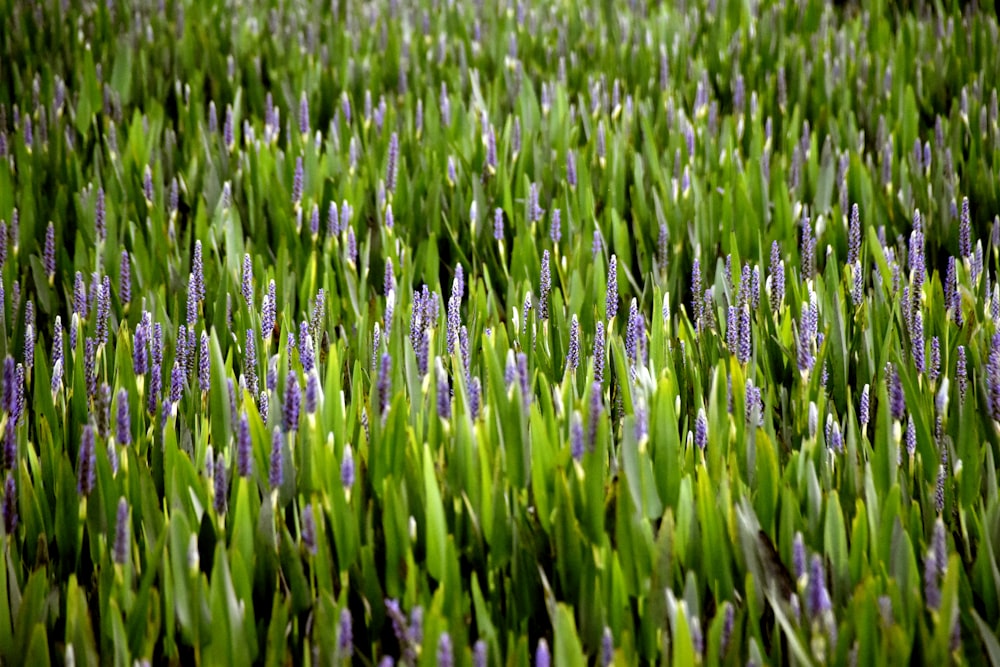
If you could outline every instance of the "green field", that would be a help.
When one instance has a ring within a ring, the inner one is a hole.
[[[239,0],[0,0],[0,664],[136,665],[791,665],[1000,664],[1000,109],[1000,32],[995,8],[954,2],[832,4],[818,0],[556,1]]]

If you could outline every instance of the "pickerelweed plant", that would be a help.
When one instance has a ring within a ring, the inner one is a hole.
[[[0,421],[4,567],[0,567],[0,663],[530,665],[1000,662],[1000,284],[999,32],[996,13],[977,8],[758,2],[393,2],[0,2]]]

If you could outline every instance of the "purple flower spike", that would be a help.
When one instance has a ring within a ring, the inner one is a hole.
[[[307,414],[314,415],[318,407],[319,397],[320,391],[318,377],[316,371],[311,371],[306,374],[306,388],[305,401]]]
[[[119,279],[119,301],[123,307],[130,303],[131,295],[131,277],[130,260],[128,251],[123,249],[121,253]]]
[[[571,189],[577,187],[577,173],[575,153],[571,150],[568,150],[566,157],[566,179],[567,183]]]
[[[821,615],[832,609],[832,604],[826,587],[824,566],[822,558],[819,554],[814,554],[810,563],[809,580],[807,592],[808,607],[810,615],[815,616]]]
[[[123,497],[120,497],[117,509],[115,533],[112,556],[113,562],[119,565],[125,565],[127,558],[131,539],[129,523],[129,508],[127,500]]]
[[[237,472],[240,477],[249,478],[252,472],[252,462],[251,439],[249,422],[247,414],[245,410],[241,413],[237,441]]]
[[[301,155],[296,157],[295,169],[293,179],[292,201],[293,205],[297,207],[301,205],[304,187],[304,172],[303,161]]]
[[[310,131],[309,104],[304,90],[300,96],[298,121],[300,134],[304,136],[308,135]]]
[[[214,508],[217,515],[221,516],[226,513],[228,484],[226,467],[222,453],[218,453],[216,457],[213,474]]]
[[[78,480],[77,489],[78,495],[87,496],[93,491],[96,478],[95,433],[92,425],[88,424],[82,430],[77,463],[78,471]]]
[[[11,473],[8,473],[5,479],[2,508],[2,512],[6,534],[11,536],[15,531],[18,524],[17,490],[15,480]]]
[[[316,555],[318,549],[317,544],[316,527],[312,505],[308,503],[303,510],[302,515],[302,528],[301,537],[302,543],[306,550],[312,555]]]
[[[539,318],[545,321],[549,316],[549,293],[551,289],[550,262],[550,254],[548,249],[544,249],[542,258],[540,280],[539,311]]]
[[[346,489],[353,487],[355,479],[355,468],[352,449],[349,444],[344,447],[343,459],[341,465],[341,478],[342,486]]]
[[[286,380],[286,386],[283,407],[283,424],[286,432],[294,431],[298,429],[301,395],[301,391],[297,374],[293,371],[289,371]]]
[[[561,239],[561,214],[560,209],[556,208],[552,211],[550,230],[550,239],[554,246],[558,245]]]
[[[500,207],[494,209],[494,239],[497,241],[503,241],[504,237],[504,232],[503,211]]]
[[[209,338],[207,332],[203,331],[201,335],[200,346],[198,369],[198,377],[199,387],[202,392],[208,392],[210,388],[210,371]]]
[[[699,259],[697,257],[693,259],[691,286],[692,286],[692,309],[694,317],[694,329],[696,333],[700,333],[702,329],[702,324],[704,304],[702,297],[702,282]]]
[[[799,579],[806,575],[806,551],[803,536],[801,532],[796,532],[793,541],[793,566],[796,578]]]
[[[392,359],[388,352],[382,354],[378,377],[377,387],[377,391],[379,403],[379,415],[384,419],[390,404],[391,396],[391,369]]]
[[[241,292],[243,297],[248,307],[253,308],[254,304],[253,281],[253,270],[252,259],[249,253],[245,253],[243,261],[242,273]]]
[[[964,405],[968,384],[968,380],[966,354],[965,347],[961,345],[957,347],[957,355],[956,372],[960,398],[960,402]]]
[[[87,291],[84,279],[82,273],[77,271],[75,275],[74,290],[74,311],[82,319],[86,319],[88,312],[88,302]]]
[[[706,415],[704,408],[700,408],[696,418],[694,436],[694,441],[699,450],[705,451],[708,443],[708,424]]]
[[[605,360],[605,331],[603,322],[598,321],[595,326],[595,336],[593,350],[594,381],[597,383],[603,383]]]
[[[569,345],[567,356],[567,372],[575,372],[579,365],[580,329],[578,317],[574,314],[571,319]]]
[[[332,238],[336,237],[340,232],[338,210],[336,202],[330,202],[328,210],[327,235]]]
[[[119,445],[128,446],[132,441],[130,425],[130,416],[128,392],[124,389],[120,389],[117,398],[117,422],[116,439]]]
[[[438,357],[436,365],[437,387],[437,412],[439,417],[446,420],[451,419],[451,393],[448,375]]]
[[[440,635],[437,650],[437,663],[438,667],[454,667],[454,658],[452,642],[449,634],[445,632]]]
[[[388,149],[386,173],[386,187],[389,193],[395,193],[398,173],[399,139],[397,133],[393,132],[390,137]]]
[[[43,265],[46,275],[51,283],[54,278],[56,266],[55,253],[55,235],[54,224],[50,221],[47,227],[44,241],[43,260]]]
[[[266,341],[270,339],[274,334],[277,313],[276,304],[276,289],[275,282],[273,279],[269,281],[268,288],[263,300],[261,311],[261,330],[262,338]],[[267,346],[265,343],[265,350]]]
[[[616,316],[618,305],[617,270],[617,259],[615,254],[612,254],[610,260],[608,269],[606,299],[606,319],[610,320]]]
[[[912,354],[917,371],[923,375],[926,369],[925,357],[923,319],[920,310],[917,310],[914,315],[911,342]]]
[[[97,236],[99,242],[103,242],[106,237],[106,222],[105,199],[105,195],[103,187],[99,187],[96,195],[95,212],[95,229]]]
[[[848,242],[848,249],[847,264],[856,264],[860,259],[861,239],[861,231],[860,214],[858,205],[856,202],[852,207],[850,215]]]
[[[859,421],[864,432],[869,422],[870,416],[870,386],[866,383],[862,390],[859,406]]]
[[[964,197],[962,201],[960,223],[959,236],[960,254],[963,259],[971,257],[972,253],[971,234],[971,219],[969,201],[968,197]]]
[[[202,245],[200,240],[195,240],[194,247],[191,273],[193,274],[194,278],[196,298],[200,301],[204,300],[206,294],[204,280]]]
[[[353,643],[352,616],[349,608],[344,608],[341,612],[338,625],[338,653],[341,658],[350,658],[353,653]]]
[[[283,481],[283,435],[280,428],[275,428],[272,432],[272,438],[268,481],[271,489],[276,489],[280,487]]]
[[[51,389],[54,393],[61,387],[64,367],[63,331],[61,318],[58,314],[55,318],[53,334],[52,355],[51,353],[52,365]]]
[[[488,667],[488,647],[485,641],[480,639],[475,642],[473,649],[473,667]]]
[[[543,638],[538,641],[535,655],[534,667],[550,667],[551,663],[551,655],[546,640]]]

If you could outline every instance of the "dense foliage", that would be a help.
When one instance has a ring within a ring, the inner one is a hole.
[[[811,663],[1000,662],[1000,503],[996,462],[1000,456],[1000,131],[997,15],[945,2],[911,8],[761,1],[615,2],[189,1],[0,0],[0,447],[4,560],[0,566],[0,661],[13,664],[252,663],[466,664]]]

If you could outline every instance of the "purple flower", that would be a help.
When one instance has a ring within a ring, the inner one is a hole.
[[[12,415],[17,408],[17,390],[14,385],[14,358],[7,354],[3,361],[3,409],[8,415]]]
[[[129,402],[128,393],[124,388],[119,390],[117,398],[117,424],[116,439],[119,444],[126,446],[130,444],[132,440],[131,436]]]
[[[733,634],[735,619],[734,605],[728,601],[724,603],[724,617],[720,641],[720,653],[723,657],[726,653],[728,648]]]
[[[850,216],[848,240],[848,250],[847,263],[852,265],[860,261],[861,240],[861,231],[860,214],[858,204],[854,203],[851,210]]]
[[[806,552],[803,537],[801,532],[796,532],[793,541],[793,567],[796,575],[796,579],[801,579],[806,573]]]
[[[104,276],[102,280],[98,285],[96,289],[97,314],[96,315],[96,336],[100,345],[106,344],[108,337],[108,320],[110,313],[110,299],[111,295],[110,282],[108,277]]]
[[[320,392],[317,373],[315,371],[311,371],[306,374],[306,392],[305,396],[306,410],[307,414],[314,415],[318,407],[319,397]]]
[[[939,515],[943,513],[945,504],[946,467],[944,464],[938,465],[938,471],[935,496],[935,504],[936,510]]]
[[[28,299],[25,309],[24,353],[24,365],[29,369],[33,368],[35,340],[33,306],[33,302]]]
[[[305,506],[302,513],[301,540],[303,545],[312,555],[316,555],[317,551],[317,545],[316,526],[311,503]]]
[[[798,368],[801,373],[808,374],[813,368],[815,361],[812,348],[813,340],[808,312],[804,309],[803,315],[800,321],[799,330],[798,355]]]
[[[538,642],[535,654],[534,667],[550,667],[551,663],[551,657],[547,642],[543,637]]]
[[[968,378],[965,346],[959,345],[957,348],[957,355],[956,372],[961,404],[964,404],[968,386]]]
[[[694,436],[694,441],[699,450],[705,451],[708,443],[708,423],[704,408],[700,408],[696,418]]]
[[[443,632],[440,636],[438,643],[436,656],[438,667],[453,667],[454,663],[454,659],[452,643],[450,636],[447,632]]]
[[[193,276],[193,280],[195,287],[195,293],[197,300],[202,301],[205,297],[204,272],[203,268],[202,245],[200,240],[195,240],[194,247],[191,273]]]
[[[299,419],[301,392],[296,371],[289,371],[286,380],[286,384],[283,407],[283,424],[286,432],[297,430]]]
[[[602,636],[601,663],[604,667],[608,667],[612,664],[614,656],[614,642],[612,632],[610,627],[605,626]]]
[[[595,327],[595,336],[593,350],[593,357],[594,379],[595,383],[603,383],[605,360],[605,336],[604,323],[601,321],[597,321]]]
[[[937,564],[935,550],[929,549],[924,559],[924,595],[926,603],[931,609],[939,609],[941,604],[941,595],[938,571],[939,565]]]
[[[214,508],[217,515],[221,516],[226,513],[227,503],[227,493],[228,487],[226,465],[221,451],[216,457],[213,474],[214,504]]]
[[[85,282],[82,273],[77,271],[75,275],[74,290],[74,311],[82,319],[86,319],[88,312],[88,300]]]
[[[860,307],[863,301],[864,295],[864,277],[861,263],[858,261],[851,266],[852,271],[853,285],[851,294],[852,302],[855,307]]]
[[[341,612],[338,627],[338,653],[341,658],[351,658],[353,651],[353,643],[352,616],[350,610],[345,607]]]
[[[924,342],[923,318],[919,308],[914,314],[913,325],[913,329],[911,333],[911,348],[915,366],[919,373],[924,373],[926,368]]]
[[[927,375],[932,382],[936,383],[939,377],[941,360],[940,355],[940,342],[938,336],[933,336],[931,342],[931,352],[930,367]]]
[[[573,150],[568,150],[566,157],[566,179],[567,183],[571,189],[575,189],[577,182],[577,174],[575,154]]]
[[[341,478],[342,486],[346,489],[353,487],[355,479],[355,469],[352,449],[350,445],[345,445],[341,467]]]
[[[869,422],[870,414],[870,388],[869,384],[865,384],[861,393],[859,405],[859,421],[864,432]]]
[[[464,295],[464,271],[462,265],[458,264],[456,267],[451,293],[448,304],[448,324],[446,334],[446,339],[449,355],[455,352],[455,347],[460,327],[460,315],[461,302]]]
[[[810,563],[809,579],[807,591],[808,608],[810,616],[818,616],[823,614],[832,609],[832,604],[826,587],[824,566],[823,561],[820,555],[814,554]]]
[[[494,239],[497,241],[503,241],[504,235],[503,210],[497,206],[494,211]]]
[[[309,325],[307,321],[303,320],[300,324],[299,331],[299,355],[303,368],[304,373],[311,373],[315,367],[315,356],[313,346],[313,341],[309,331]]]
[[[78,495],[89,496],[95,486],[96,472],[95,441],[95,433],[92,425],[88,424],[83,427],[81,436],[77,463],[78,469],[78,480],[77,489]]]
[[[121,253],[119,280],[119,298],[122,308],[130,302],[131,294],[131,280],[130,259],[127,250],[123,249]]]
[[[377,383],[377,392],[379,403],[379,414],[383,419],[387,413],[391,398],[391,369],[392,359],[388,352],[382,354]]]
[[[602,252],[603,248],[603,242],[601,234],[599,228],[595,226],[592,243],[592,257],[596,260],[597,256]]]
[[[529,374],[527,354],[520,352],[516,356],[517,372],[520,385],[522,400],[526,411],[531,402],[532,397],[531,384],[531,378]]]
[[[127,560],[131,537],[129,523],[129,508],[127,500],[122,496],[118,503],[116,520],[115,535],[112,554],[113,562],[120,565],[124,565]]]
[[[88,397],[92,398],[96,395],[97,387],[96,356],[96,346],[95,342],[91,337],[86,337],[84,344],[84,367],[86,384]]]
[[[390,137],[388,149],[386,173],[386,187],[389,193],[395,193],[398,169],[399,140],[396,132],[393,132]]]
[[[4,469],[15,471],[17,468],[17,459],[18,447],[16,429],[16,420],[12,417],[7,420],[4,428],[3,449],[3,465]]]
[[[155,415],[162,388],[162,370],[160,365],[154,362],[150,374],[150,386],[147,395],[147,411],[150,416]]]
[[[43,255],[43,266],[46,274],[50,282],[53,281],[56,267],[55,252],[55,235],[54,224],[50,221],[47,227],[45,237]]]
[[[319,225],[320,221],[318,205],[314,202],[310,215],[310,233],[313,239],[317,238],[319,233]]]
[[[354,227],[348,227],[347,238],[347,246],[346,250],[347,256],[347,261],[352,265],[356,266],[357,260],[357,251],[355,234],[353,228]]]
[[[558,245],[561,239],[561,213],[559,208],[556,208],[552,211],[549,236],[550,234],[550,239],[554,246]]]
[[[545,320],[549,318],[549,293],[551,288],[550,265],[550,257],[549,250],[545,249],[542,256],[540,282],[539,307],[539,315],[540,319]],[[614,261],[614,256],[611,260]]]
[[[253,281],[253,272],[252,259],[249,253],[246,253],[243,259],[241,293],[248,307],[253,308],[254,304]]]
[[[469,395],[470,413],[473,420],[475,420],[480,415],[481,393],[481,383],[479,377],[472,377],[469,387]]]
[[[579,411],[574,411],[571,418],[570,431],[570,438],[571,454],[574,460],[581,461],[585,450],[583,422]]]
[[[12,535],[16,530],[18,523],[18,509],[17,504],[18,500],[15,479],[9,471],[5,479],[2,511],[4,524],[7,535]]]
[[[210,367],[209,344],[209,338],[207,332],[203,331],[201,335],[199,360],[198,369],[198,377],[199,387],[202,392],[208,392],[210,388]]]
[[[898,421],[902,419],[905,409],[905,396],[901,381],[897,372],[893,366],[889,363],[888,367],[889,385],[889,397],[891,412],[893,419]]]
[[[268,481],[271,489],[276,489],[281,486],[283,479],[283,435],[280,429],[276,427],[272,432],[272,438]]]
[[[777,241],[773,241],[771,249],[770,260],[770,304],[773,312],[778,312],[783,304],[785,288],[784,263],[780,255],[780,247]]]
[[[61,387],[64,370],[64,361],[63,334],[61,317],[57,314],[54,322],[52,352],[51,356],[52,364],[51,391],[56,392]]]
[[[694,316],[694,328],[696,333],[702,333],[702,324],[704,304],[702,300],[702,282],[699,259],[696,257],[693,261],[691,285],[692,293],[692,308]]]
[[[336,203],[331,201],[328,210],[327,235],[332,238],[337,236],[340,232],[340,228],[338,215],[338,211]]]
[[[185,382],[185,374],[183,366],[176,361],[171,371],[171,376],[170,399],[171,403],[176,404],[181,400]]]
[[[569,339],[569,344],[567,356],[567,372],[575,372],[578,367],[579,363],[580,329],[579,322],[575,313],[571,319]]]
[[[800,254],[801,258],[801,273],[803,279],[808,279],[813,277],[814,273],[814,247],[815,241],[812,236],[811,222],[808,216],[804,215],[800,221],[801,229]]]
[[[475,642],[473,649],[473,667],[487,667],[488,663],[488,648],[486,642],[480,639]]]
[[[612,254],[609,263],[607,279],[606,304],[606,319],[610,320],[616,316],[618,305],[617,270],[617,259],[615,254]]]
[[[309,112],[309,105],[305,90],[301,92],[299,106],[299,116],[298,118],[300,134],[304,136],[308,135],[310,131]]]
[[[301,204],[304,187],[304,170],[302,156],[297,156],[296,159],[293,181],[292,200],[293,205],[297,207]]]
[[[737,354],[737,360],[742,364],[747,364],[750,359],[752,350],[751,339],[751,328],[749,308],[745,305],[740,309],[739,322],[739,330]]]
[[[971,219],[969,201],[968,197],[963,197],[961,209],[959,236],[960,255],[963,259],[972,256],[971,231]]]
[[[266,342],[273,334],[276,322],[276,289],[275,282],[272,278],[269,282],[267,291],[263,299],[261,311],[261,334]]]
[[[106,223],[105,200],[105,195],[103,187],[99,187],[97,191],[95,207],[95,229],[97,236],[99,242],[103,242],[106,237]]]
[[[237,473],[240,477],[249,478],[252,472],[252,457],[250,428],[247,414],[245,410],[241,413],[237,441]]]

